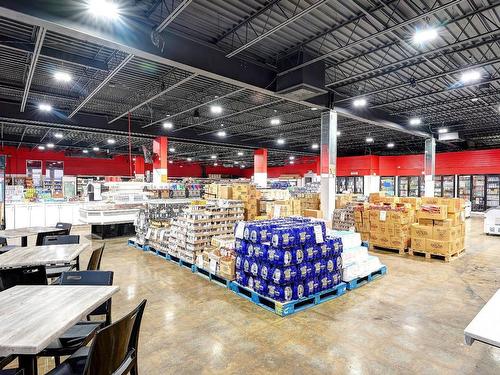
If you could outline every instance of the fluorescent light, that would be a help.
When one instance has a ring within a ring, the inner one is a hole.
[[[172,129],[173,127],[173,123],[171,122],[163,122],[162,126],[163,126],[164,129]]]
[[[87,4],[88,4],[88,11],[93,15],[98,18],[117,19],[119,16],[119,10],[118,6],[114,1],[106,0],[89,0]]]
[[[173,164],[173,161],[171,160],[169,160],[169,164]]]
[[[240,163],[238,161],[234,161],[234,164],[237,165]]]
[[[88,151],[89,150],[85,149],[81,151],[85,154],[89,153],[88,152]]]
[[[214,105],[210,107],[210,109],[211,113],[216,114],[221,114],[222,112],[222,107],[218,105]]]
[[[412,126],[417,126],[421,124],[421,119],[419,118],[412,118],[409,120],[409,124]]]
[[[373,143],[374,141],[375,140],[371,137],[367,137],[366,140],[367,143]]]
[[[277,144],[280,145],[284,145],[285,143],[285,139],[281,138],[278,138],[276,141]]]
[[[193,161],[191,160],[193,159],[188,157],[186,160],[189,162]]]
[[[245,168],[245,167],[244,163],[242,166],[241,164],[241,168]]]
[[[291,156],[290,155],[289,160],[294,160],[295,158],[295,156]]]
[[[41,145],[39,145],[38,148],[40,150],[45,150],[45,146]]]
[[[226,132],[224,131],[218,131],[217,134],[218,137],[224,137],[226,136]]]
[[[210,157],[211,159],[215,159],[218,157],[215,155],[211,155]]]
[[[50,112],[52,110],[52,106],[49,104],[45,103],[41,103],[38,105],[38,109],[45,112]]]
[[[273,125],[279,125],[281,123],[280,119],[274,118],[270,120],[270,124]]]
[[[477,98],[472,98],[471,100],[472,102],[476,102],[480,99],[476,97]]]
[[[54,79],[61,82],[67,83],[71,81],[72,79],[71,75],[70,74],[66,72],[59,71],[54,73]]]
[[[244,154],[244,153],[240,151],[240,152],[237,153],[238,156],[243,156]]]
[[[446,128],[439,128],[438,131],[438,133],[443,134],[448,132],[448,129]]]
[[[428,29],[424,29],[418,30],[416,31],[413,37],[413,42],[416,44],[423,44],[427,42],[431,41],[437,38],[438,36],[438,32],[436,29],[432,28],[426,28]]]
[[[93,151],[97,152],[98,150],[99,152],[99,147],[93,147]]]
[[[337,136],[340,136],[341,135],[341,131],[337,131]]]
[[[313,147],[311,148],[315,150],[319,148],[319,144],[315,143],[314,144],[313,143],[311,147]]]
[[[117,142],[113,139],[107,139],[107,143],[110,144],[114,144]]]
[[[463,73],[462,73],[460,81],[465,84],[480,80],[481,78],[481,74],[479,71],[475,70],[470,70],[472,71],[467,71]]]
[[[290,161],[290,164],[293,165],[295,163],[292,159],[292,161]]]
[[[389,142],[387,145],[388,148],[394,148],[395,146],[396,145],[392,142]]]
[[[54,148],[54,144],[52,143],[47,143],[46,147],[47,145],[47,148],[53,149],[51,148]]]
[[[177,150],[173,147],[171,147],[170,149],[169,147],[169,152],[173,152],[172,153],[176,151]]]
[[[353,102],[353,106],[357,108],[364,107],[367,105],[367,100],[364,98],[358,98],[360,99],[355,99]]]
[[[318,110],[318,108],[316,107],[312,107],[311,110],[314,111]]]
[[[54,136],[56,138],[61,139],[63,138],[63,134],[58,132],[59,133],[55,133]]]
[[[218,163],[214,163],[214,166],[218,166]]]

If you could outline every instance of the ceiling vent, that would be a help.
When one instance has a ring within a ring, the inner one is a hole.
[[[293,100],[306,100],[319,95],[326,93],[325,84],[325,62],[322,60],[277,77],[277,93],[281,94]],[[308,61],[314,57],[309,54],[301,51],[285,57],[278,62],[278,67],[279,71],[284,71]]]
[[[451,132],[449,133],[439,134],[439,141],[456,142],[461,140],[459,137],[459,136],[458,132]]]

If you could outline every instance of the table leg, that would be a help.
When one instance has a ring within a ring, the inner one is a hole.
[[[21,239],[21,246],[23,247],[27,247],[28,239],[27,241],[27,236],[22,236]]]
[[[38,375],[37,361],[35,355],[20,355],[18,356],[19,366],[20,368],[24,369],[24,375]]]

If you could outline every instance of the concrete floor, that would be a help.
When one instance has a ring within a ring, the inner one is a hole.
[[[160,258],[126,246],[126,239],[108,240],[101,269],[115,271],[115,284],[122,289],[113,299],[113,317],[118,318],[133,308],[145,297],[148,301],[141,331],[139,357],[141,374],[306,374],[395,374],[408,373],[431,374],[500,374],[500,350],[477,342],[470,347],[464,344],[463,329],[500,286],[500,238],[482,235],[482,218],[471,218],[467,225],[466,254],[450,263],[390,254],[380,254],[381,260],[389,269],[385,277],[334,300],[285,318],[270,313],[228,291]],[[44,369],[51,364],[44,358],[39,365]],[[81,262],[86,265],[87,253]]]

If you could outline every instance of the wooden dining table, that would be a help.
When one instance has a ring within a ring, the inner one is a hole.
[[[37,235],[40,233],[50,233],[55,232],[53,233],[63,232],[64,230],[60,228],[52,227],[43,227],[38,226],[34,227],[29,227],[13,229],[0,230],[0,237],[3,238],[10,239],[21,238],[21,246],[26,248],[27,244],[27,240],[28,236],[33,235]]]
[[[119,290],[119,286],[84,286],[52,285],[50,286],[15,286],[0,293],[0,353],[0,357],[15,355],[19,357],[20,367],[24,369],[25,375],[32,375],[37,374],[36,355],[44,349],[53,341],[103,303]]]
[[[80,254],[90,246],[90,243],[83,243],[81,244],[73,244],[53,245],[41,246],[19,247],[13,249],[3,254],[0,254],[0,269],[5,268],[15,268],[31,266],[37,266],[55,264],[67,264],[79,258]]]

